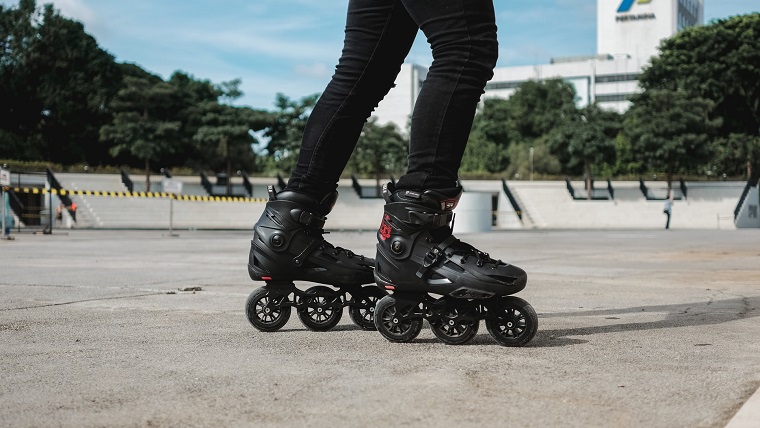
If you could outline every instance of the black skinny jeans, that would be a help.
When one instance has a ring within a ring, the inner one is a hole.
[[[432,49],[433,61],[414,108],[411,125],[408,172],[398,180],[397,188],[421,190],[455,188],[459,169],[477,106],[487,81],[491,79],[498,55],[498,48],[493,0],[349,0],[343,51],[334,75],[313,110],[306,126],[297,165],[286,188],[320,199],[337,188],[337,182],[354,149],[364,124],[378,104],[392,87],[419,28],[423,31]]]

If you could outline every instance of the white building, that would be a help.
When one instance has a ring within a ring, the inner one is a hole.
[[[554,78],[560,78],[574,85],[578,96],[578,106],[584,106],[595,101],[604,108],[623,112],[630,107],[629,97],[638,91],[637,77],[650,58],[658,53],[657,48],[662,40],[671,36],[683,28],[703,24],[703,0],[597,0],[597,53],[588,56],[552,59],[549,64],[496,68],[493,79],[487,84],[485,97],[509,97],[524,81]],[[395,122],[400,130],[405,130],[416,98],[428,70],[424,67],[405,63],[396,81],[396,86],[380,104],[374,114],[380,123]]]

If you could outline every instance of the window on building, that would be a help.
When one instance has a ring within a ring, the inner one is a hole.
[[[486,86],[486,90],[510,89],[515,89],[517,88],[526,81],[508,81],[506,82],[489,82]]]
[[[629,73],[625,74],[605,75],[598,75],[595,79],[596,83],[607,83],[618,82],[635,81],[638,79],[639,73]]]
[[[598,95],[595,97],[595,101],[600,103],[607,102],[613,102],[628,101],[635,94],[607,94],[605,95]]]

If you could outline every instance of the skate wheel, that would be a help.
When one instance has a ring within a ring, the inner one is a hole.
[[[349,315],[352,321],[358,326],[365,330],[375,330],[374,316],[376,304],[387,293],[375,286],[365,286],[358,292],[358,296],[353,296],[353,302],[356,306],[349,307]]]
[[[460,314],[459,310],[455,308],[448,308],[442,311],[440,320],[430,325],[432,331],[442,342],[452,345],[457,345],[466,343],[472,339],[477,334],[479,327],[479,320],[474,316],[472,321],[459,318]]]
[[[501,345],[515,347],[522,346],[530,342],[536,333],[538,325],[538,320],[536,312],[530,304],[524,300],[513,296],[507,296],[499,299],[495,305],[488,307],[489,316],[486,320],[486,325],[491,336],[498,341]]]
[[[288,296],[271,297],[268,291],[264,286],[252,292],[247,299],[246,304],[246,315],[250,323],[256,328],[261,331],[269,332],[278,330],[284,326],[289,319],[291,312],[291,306],[282,306],[282,303]]]
[[[422,317],[406,318],[399,318],[399,315],[404,316],[409,316],[416,307],[413,306],[403,309],[400,314],[395,305],[396,301],[392,296],[388,295],[379,300],[376,307],[374,322],[377,329],[385,338],[392,342],[408,342],[417,337],[422,328]]]
[[[324,286],[316,286],[308,289],[304,292],[305,296],[302,297],[302,304],[298,310],[298,315],[303,324],[308,328],[315,331],[327,331],[337,325],[341,318],[343,306],[340,295],[329,288]]]

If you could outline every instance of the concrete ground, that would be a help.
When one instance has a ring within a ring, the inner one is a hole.
[[[527,348],[499,347],[483,327],[470,345],[450,346],[438,342],[427,327],[413,343],[393,344],[376,332],[357,330],[347,315],[334,330],[321,333],[305,330],[295,314],[280,332],[260,333],[249,324],[243,312],[246,296],[259,285],[249,280],[246,269],[250,232],[179,232],[177,238],[160,231],[73,231],[42,235],[20,234],[15,241],[0,241],[0,426],[24,427],[165,426],[362,426],[371,427],[404,426],[631,427],[756,427],[760,398],[740,411],[745,417],[732,420],[760,384],[760,230],[556,231],[514,231],[459,236],[477,247],[528,270],[529,285],[521,294],[539,313],[539,332]],[[374,233],[330,233],[331,242],[365,254],[374,254]]]

